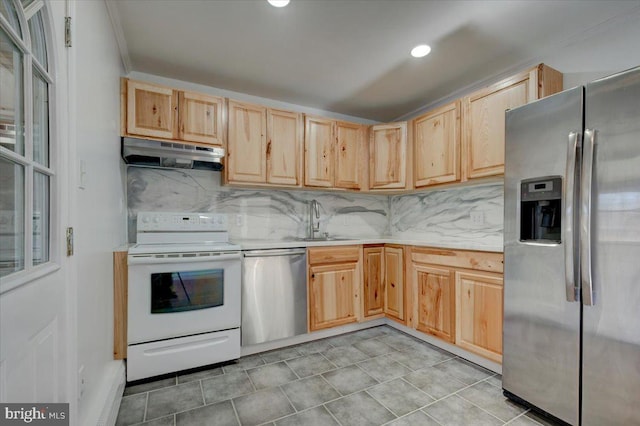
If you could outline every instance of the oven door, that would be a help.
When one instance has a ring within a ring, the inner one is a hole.
[[[135,344],[239,327],[241,320],[241,269],[240,253],[208,253],[128,255],[128,344]]]

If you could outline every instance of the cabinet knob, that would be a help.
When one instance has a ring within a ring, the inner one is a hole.
[[[315,274],[312,274],[311,277],[313,280],[315,278]]]

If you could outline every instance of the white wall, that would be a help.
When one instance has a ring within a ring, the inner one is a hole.
[[[633,13],[616,17],[569,39],[548,46],[540,51],[537,57],[520,64],[515,64],[498,75],[490,76],[479,76],[478,81],[466,87],[460,89],[440,99],[426,100],[425,105],[398,117],[394,120],[408,120],[434,108],[443,105],[510,76],[517,72],[540,63],[544,63],[563,73],[563,85],[565,89],[588,83],[596,79],[635,67],[640,66],[640,49],[637,44],[640,39],[640,8],[636,8]]]
[[[570,42],[563,46],[554,49],[542,58],[542,62],[546,63],[564,73],[564,87],[569,88],[585,84],[599,78],[634,67],[640,66],[640,10],[636,9],[635,12],[605,23],[589,31],[584,38]]]
[[[248,94],[226,90],[194,83],[159,76],[135,71],[132,71],[127,77],[134,79],[160,84],[183,90],[187,90],[210,94],[216,96],[227,97],[235,100],[263,105],[268,107],[279,108],[314,115],[320,115],[325,117],[365,124],[375,124],[379,122],[366,119],[304,106],[256,96]]]
[[[120,158],[119,79],[123,71],[112,27],[103,1],[73,1],[73,46],[75,58],[75,95],[71,113],[72,127],[75,131],[76,175],[71,180],[76,202],[75,223],[75,263],[77,267],[77,369],[84,367],[85,384],[84,392],[80,399],[78,425],[91,425],[96,423],[108,399],[108,394],[116,369],[121,368],[122,362],[113,360],[113,293],[112,250],[126,242],[126,218],[124,194],[124,167]],[[84,162],[86,173],[82,185],[79,178],[80,162]]]

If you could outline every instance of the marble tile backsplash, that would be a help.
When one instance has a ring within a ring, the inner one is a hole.
[[[139,211],[175,211],[228,213],[230,237],[234,239],[258,239],[279,240],[305,237],[307,232],[310,200],[316,199],[320,205],[320,233],[328,232],[330,236],[346,238],[375,238],[389,234],[389,196],[297,190],[249,189],[239,189],[221,185],[221,174],[207,171],[160,169],[137,167],[127,167],[128,232],[129,242],[136,242],[136,216]]]
[[[328,232],[330,236],[346,238],[368,238],[389,237],[408,240],[450,244],[471,243],[479,247],[494,247],[502,245],[503,220],[503,187],[501,183],[414,193],[400,196],[296,190],[240,189],[221,185],[221,174],[204,171],[127,167],[128,234],[130,243],[136,240],[135,219],[139,211],[202,211],[228,214],[230,237],[237,240],[280,240],[305,237],[307,232],[310,200],[315,199],[321,204],[320,233]],[[483,214],[481,224],[471,221],[471,212]]]
[[[401,239],[450,244],[463,243],[471,243],[478,247],[500,247],[503,243],[503,220],[504,192],[502,183],[477,186],[445,189],[390,197],[390,232],[393,237]],[[472,213],[480,216],[481,220],[475,222],[471,220]]]

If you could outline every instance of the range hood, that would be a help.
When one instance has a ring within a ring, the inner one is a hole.
[[[223,165],[221,161],[225,153],[224,149],[219,147],[205,147],[187,144],[171,142],[166,142],[126,137],[122,137],[122,157],[127,164],[152,167],[191,169],[199,169],[219,171],[223,170]]]

